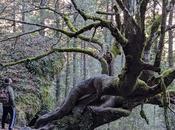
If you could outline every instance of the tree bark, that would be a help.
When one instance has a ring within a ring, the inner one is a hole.
[[[25,21],[25,2],[26,1],[22,0],[22,21]],[[25,24],[22,24],[22,32],[25,33]]]
[[[72,56],[73,58],[73,87],[76,85],[78,73],[77,72],[77,54],[75,53],[74,52]],[[76,48],[77,47],[76,43],[77,45],[77,40],[74,39],[73,42],[73,48]]]
[[[60,83],[60,75],[58,73],[56,76],[56,87],[55,85],[56,95],[55,93],[56,100],[58,104],[56,105],[60,104],[60,100],[61,102],[60,97],[61,86]]]
[[[168,48],[168,61],[169,67],[173,67],[174,62],[173,61],[173,31],[171,30],[168,31],[169,38],[168,45],[169,45]],[[171,25],[172,27],[173,19],[173,14],[174,2],[172,5],[172,8],[169,15],[169,23],[168,21],[170,27]]]
[[[16,19],[16,0],[13,0],[13,19]],[[13,32],[16,32],[16,22],[14,20],[13,25]]]
[[[46,24],[44,23],[45,21],[45,11],[46,10],[42,9],[40,11],[40,24],[42,25]],[[47,0],[40,0],[40,6],[41,8],[45,6],[47,4]],[[38,32],[41,34],[39,35],[44,36],[45,35],[45,31],[43,30],[42,30]]]
[[[137,106],[142,104],[142,103],[144,99],[143,97],[139,99],[137,98],[128,99],[124,99],[120,97],[110,96],[107,97],[102,97],[101,100],[103,100],[106,98],[106,104],[99,107],[97,106],[88,106],[84,111],[82,115],[80,112],[82,108],[82,107],[77,104],[77,105],[69,115],[65,116],[61,119],[48,124],[43,127],[42,127],[39,129],[45,128],[43,129],[47,130],[52,127],[52,129],[54,128],[57,130],[91,130],[99,126],[119,119],[122,117],[126,117],[130,115],[132,109]],[[157,105],[162,106],[161,98],[160,100],[161,95],[159,95],[152,98],[148,98],[150,99],[146,102],[145,103]],[[125,109],[120,108],[121,106],[125,107]],[[171,94],[175,96],[175,93],[174,92]],[[114,106],[120,107],[119,108],[115,108]],[[85,98],[85,100],[84,103],[86,100]]]
[[[65,92],[64,96],[66,97],[68,92],[69,87],[69,83],[70,69],[70,55],[67,51],[66,56],[66,72],[65,76],[66,74],[65,79]],[[67,40],[67,46],[69,49],[69,45],[70,43],[69,42],[71,41]]]

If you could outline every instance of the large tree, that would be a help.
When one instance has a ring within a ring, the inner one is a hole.
[[[68,14],[58,12],[48,7],[38,7],[41,9],[47,9],[55,13],[59,14],[66,24],[69,29],[69,31],[45,25],[5,18],[0,18],[2,20],[14,21],[17,23],[39,26],[43,28],[48,28],[62,33],[71,38],[73,37],[81,39],[92,43],[100,48],[98,51],[93,51],[89,49],[73,48],[52,48],[48,53],[34,57],[25,59],[15,62],[4,64],[2,64],[2,68],[30,61],[31,62],[56,52],[77,52],[89,55],[96,59],[101,63],[102,71],[102,75],[88,79],[83,81],[72,89],[62,105],[57,107],[54,111],[43,116],[38,119],[35,127],[43,129],[51,129],[55,128],[76,130],[80,129],[85,130],[85,129],[90,130],[99,126],[129,115],[131,113],[132,109],[139,105],[146,103],[167,107],[166,97],[166,93],[169,93],[170,101],[171,103],[175,103],[175,92],[171,91],[167,92],[166,89],[175,78],[175,70],[171,69],[161,73],[160,66],[164,44],[164,40],[166,31],[173,29],[175,26],[167,26],[166,24],[168,12],[171,10],[171,4],[175,0],[172,0],[169,5],[167,0],[162,0],[161,4],[162,10],[161,14],[158,13],[156,18],[153,21],[148,34],[146,31],[147,26],[146,22],[147,12],[149,13],[148,6],[152,5],[151,1],[147,0],[131,0],[117,0],[113,7],[114,12],[109,12],[97,11],[97,15],[93,16],[88,14],[75,3],[78,1],[71,0],[71,4],[73,5],[74,9],[85,21],[89,20],[91,23],[80,29],[77,29],[73,24]],[[110,31],[112,36],[115,40],[111,49],[105,49],[104,44],[99,41],[95,37],[96,33],[100,28],[104,28]],[[125,54],[125,65],[119,75],[110,76],[113,66],[113,60],[116,56],[120,49]],[[158,46],[158,50],[156,53],[154,64],[151,64],[146,61],[148,53],[154,44],[155,39],[159,38]],[[99,15],[114,15],[116,19],[108,20],[104,19]],[[83,33],[92,29],[94,28],[92,37],[86,37]],[[157,77],[153,76],[156,73],[160,75]],[[162,102],[163,96],[165,100]]]

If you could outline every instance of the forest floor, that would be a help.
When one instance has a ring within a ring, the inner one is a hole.
[[[26,127],[15,126],[13,130],[32,130],[30,128]],[[0,125],[0,130],[8,130],[8,124],[5,124],[5,129],[2,129],[1,124]]]

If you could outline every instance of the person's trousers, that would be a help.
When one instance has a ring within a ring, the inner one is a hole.
[[[9,129],[7,130],[12,130],[14,126],[16,118],[16,112],[15,107],[9,106],[3,106],[3,110],[2,121],[2,129],[6,128],[5,127],[5,124],[8,114],[10,114],[9,125]]]

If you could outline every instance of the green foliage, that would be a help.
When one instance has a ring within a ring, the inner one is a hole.
[[[53,79],[56,74],[61,71],[63,64],[63,60],[61,56],[61,54],[54,54],[50,57],[46,57],[42,59],[41,59],[38,61],[28,62],[26,63],[26,67],[28,70],[30,72],[34,74],[39,76],[40,77],[48,78],[48,77]]]
[[[51,109],[53,108],[55,101],[55,96],[53,92],[55,91],[51,89],[53,88],[51,87],[52,83],[52,82],[47,81],[42,83],[41,84],[40,93],[41,97],[40,101],[41,99],[41,103],[44,107],[45,105],[45,108],[50,110]]]
[[[147,17],[146,26],[146,31],[147,35],[151,35],[157,31],[160,25],[161,20],[161,16],[157,14],[155,17],[155,21],[152,17],[148,18]]]
[[[30,108],[34,108],[36,111],[39,110],[40,102],[39,104],[38,96],[32,93],[28,93],[26,94],[22,94],[16,98],[16,100],[19,107],[20,105],[20,108],[25,109]]]
[[[62,54],[55,53],[51,55],[41,59],[37,61],[30,62],[25,63],[25,66],[31,74],[35,75],[38,77],[37,82],[39,83],[37,83],[39,87],[39,96],[33,101],[29,103],[25,100],[27,100],[31,101],[30,100],[30,97],[23,101],[24,102],[22,103],[27,105],[25,106],[29,106],[26,104],[30,104],[35,104],[35,100],[39,102],[39,104],[37,104],[38,108],[33,107],[31,108],[35,110],[32,110],[34,114],[39,111],[40,111],[41,107],[47,110],[51,110],[54,107],[55,103],[55,94],[53,88],[53,80],[55,79],[55,75],[59,73],[63,67],[63,54]],[[19,106],[21,106],[20,104]]]
[[[157,16],[157,17],[154,22],[153,22],[151,26],[151,31],[150,29],[151,33],[152,33],[156,32],[158,29],[160,25],[161,21],[161,16]]]
[[[40,109],[41,104],[39,99],[37,95],[33,93],[24,93],[26,94],[21,94],[18,96],[17,96],[16,100],[18,115],[18,120],[21,121],[25,122],[26,118],[27,120],[31,120],[31,119]],[[27,115],[28,117],[30,119],[27,119]]]

